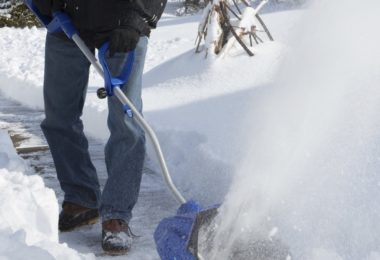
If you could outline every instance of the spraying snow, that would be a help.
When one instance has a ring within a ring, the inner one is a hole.
[[[158,38],[151,38],[151,54],[147,61],[144,95],[146,117],[157,128],[173,172],[183,174],[174,176],[176,183],[180,183],[186,195],[196,195],[215,203],[224,187],[217,176],[244,154],[248,154],[222,209],[217,238],[225,249],[213,252],[215,259],[225,259],[228,254],[248,258],[236,245],[251,241],[251,235],[274,242],[268,246],[279,245],[278,238],[290,247],[294,259],[321,260],[355,259],[380,260],[379,238],[375,235],[380,232],[378,199],[380,181],[376,173],[380,159],[378,139],[380,133],[377,120],[380,92],[375,88],[379,81],[379,39],[372,35],[379,23],[375,10],[379,10],[379,2],[368,0],[358,13],[354,0],[345,1],[344,5],[325,0],[320,0],[307,15],[294,42],[288,45],[296,47],[285,62],[277,84],[270,85],[278,60],[282,58],[283,48],[276,42],[258,49],[256,58],[238,57],[232,58],[205,70],[199,69],[200,56],[194,58],[188,50],[192,49],[197,17],[186,17],[179,20],[164,16]],[[6,95],[33,107],[42,107],[43,40],[45,32],[37,29],[27,30],[2,29],[0,38],[3,62],[0,68],[1,88]],[[107,137],[105,104],[96,99],[94,92],[102,82],[92,74],[84,117],[88,131],[98,138]],[[283,43],[291,28],[291,22],[296,13],[285,12],[266,16],[275,30],[276,39]],[[11,241],[17,248],[17,241],[26,247],[30,247],[21,233],[2,230],[3,241]],[[155,259],[150,242],[143,243],[137,253],[128,257],[143,259]],[[238,143],[245,143],[250,149],[243,149],[234,142],[240,130],[246,134]],[[238,118],[249,110],[247,124],[237,125]],[[71,246],[83,243],[81,236],[74,233]],[[9,169],[8,158],[0,156],[0,163]],[[52,250],[43,249],[47,259],[53,255]],[[20,254],[31,255],[32,251],[20,250]],[[14,182],[4,178],[7,187]],[[156,221],[150,215],[147,222]],[[7,256],[17,251],[12,249]]]
[[[272,242],[279,239],[288,245],[292,253],[292,259],[327,260],[337,260],[380,259],[380,223],[380,208],[378,200],[380,196],[380,178],[377,172],[380,166],[380,88],[380,66],[379,35],[374,33],[380,20],[377,12],[380,8],[380,3],[375,0],[369,0],[357,10],[357,0],[341,1],[318,0],[314,3],[300,26],[300,31],[293,44],[294,49],[286,60],[276,83],[253,94],[251,113],[246,117],[250,123],[245,140],[249,140],[246,159],[240,170],[220,212],[213,247],[207,259],[226,259],[246,246],[248,241],[265,239]]]

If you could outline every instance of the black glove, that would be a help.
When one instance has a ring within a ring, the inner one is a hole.
[[[126,27],[122,28],[118,28],[112,31],[109,39],[110,43],[109,52],[111,57],[117,52],[121,52],[125,53],[135,49],[139,40],[140,36],[139,32],[133,28],[129,27]]]
[[[95,47],[99,49],[106,41],[110,41],[109,52],[111,58],[117,52],[121,52],[125,53],[135,49],[137,44],[139,40],[140,34],[138,31],[131,27],[121,27],[123,28],[118,28],[111,31],[103,32],[97,32],[94,39]]]
[[[62,9],[63,5],[63,0],[33,0],[33,4],[35,5],[42,15],[46,15],[51,16],[53,11],[57,11]]]

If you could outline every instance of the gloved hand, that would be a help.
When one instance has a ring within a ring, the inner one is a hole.
[[[110,36],[109,39],[110,43],[109,52],[111,57],[117,52],[121,52],[125,53],[135,49],[139,40],[140,36],[139,32],[133,28],[129,27],[125,27],[123,28],[119,28],[112,31]]]
[[[33,0],[33,3],[41,13],[41,14],[51,16],[52,14],[52,12],[57,11],[62,9],[64,4],[63,1],[64,0]]]

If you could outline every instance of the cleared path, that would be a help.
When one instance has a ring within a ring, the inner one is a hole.
[[[165,217],[175,214],[178,205],[172,196],[166,189],[159,173],[153,171],[147,166],[144,169],[143,180],[139,200],[134,210],[134,217],[131,223],[131,227],[134,233],[139,236],[135,240],[133,249],[128,256],[113,257],[104,255],[100,245],[101,241],[101,226],[98,224],[88,227],[84,227],[76,231],[60,234],[60,241],[77,250],[83,253],[94,253],[98,259],[137,259],[142,260],[159,259],[155,249],[154,241],[152,236],[155,228],[160,220]],[[16,102],[7,99],[0,95],[0,128],[8,130],[11,136],[15,146],[36,145],[46,145],[46,141],[44,138],[39,125],[44,117],[42,110],[34,110],[23,106]],[[43,151],[39,150],[26,153],[20,154],[27,162],[30,166],[30,170],[29,174],[38,174],[44,179],[46,186],[53,189],[57,196],[60,205],[63,198],[56,175],[52,159],[49,150]],[[98,172],[99,179],[102,186],[103,186],[107,177],[105,168],[103,151],[104,145],[101,141],[88,137],[91,157]],[[149,165],[149,161],[145,164]]]

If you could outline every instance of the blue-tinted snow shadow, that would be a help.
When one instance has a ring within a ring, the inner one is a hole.
[[[144,74],[143,83],[143,87],[148,88],[161,83],[167,81],[171,79],[181,78],[189,76],[198,75],[204,72],[210,65],[207,59],[205,59],[204,53],[194,54],[195,49],[186,52],[171,59],[152,69]]]
[[[260,98],[268,93],[266,86],[237,92],[190,103],[182,106],[151,112],[146,112],[145,116],[151,124],[158,127],[158,137],[162,144],[162,148],[166,157],[175,182],[184,193],[186,198],[192,198],[206,205],[210,205],[222,202],[233,180],[234,174],[245,154],[248,148],[246,137],[250,135],[250,122],[245,119],[246,111],[252,108],[252,104],[260,104]]]
[[[159,22],[158,25],[158,27],[164,26],[168,26],[184,24],[189,23],[196,23],[200,21],[202,12],[200,12],[198,13],[193,15],[185,16],[170,16],[162,17]]]

